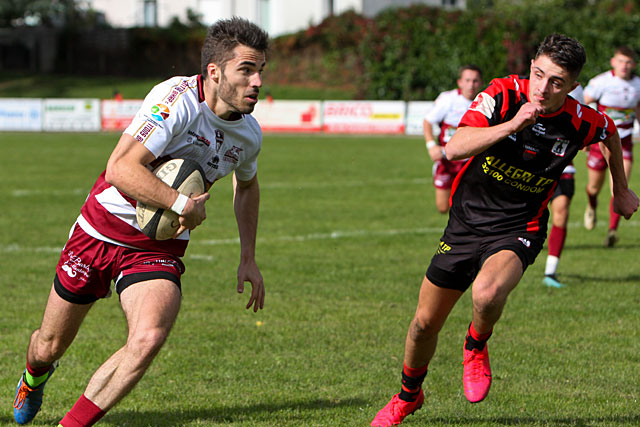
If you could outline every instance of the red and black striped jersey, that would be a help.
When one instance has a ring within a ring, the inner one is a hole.
[[[482,235],[509,232],[546,233],[549,213],[547,206],[563,171],[571,162],[581,148],[608,138],[616,132],[614,122],[608,116],[580,103],[569,96],[557,112],[538,116],[536,123],[499,141],[483,152],[472,157],[454,180],[451,198],[451,217],[465,226],[470,232]],[[458,126],[488,127],[509,121],[516,115],[522,105],[528,102],[529,78],[513,75],[493,80],[487,88],[478,95]]]

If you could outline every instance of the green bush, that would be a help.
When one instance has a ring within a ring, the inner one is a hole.
[[[615,0],[592,2],[585,0],[523,0],[518,2],[496,0],[471,2],[468,10],[451,11],[419,5],[403,8],[389,9],[370,19],[351,12],[329,18],[305,31],[275,39],[270,57],[268,81],[272,79],[281,84],[350,86],[359,98],[408,100],[433,99],[441,92],[455,87],[458,67],[472,62],[482,68],[487,83],[493,78],[513,74],[526,74],[538,45],[547,34],[558,32],[577,38],[586,48],[588,60],[579,79],[584,85],[592,77],[609,68],[609,60],[617,46],[625,44],[640,49],[640,2]]]

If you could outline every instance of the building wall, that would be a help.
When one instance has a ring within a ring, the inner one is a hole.
[[[236,16],[241,16],[255,22],[268,32],[272,37],[305,29],[310,25],[316,25],[332,13],[339,14],[351,9],[370,17],[389,7],[401,7],[419,3],[435,6],[443,6],[443,0],[281,0],[179,0],[89,0],[81,0],[83,5],[105,14],[106,21],[113,27],[132,27],[149,25],[149,18],[145,18],[145,12],[150,9],[144,5],[155,4],[156,25],[163,27],[168,25],[175,16],[182,22],[187,22],[187,10],[190,9],[202,15],[202,23],[209,25],[220,19]],[[458,7],[464,7],[465,0],[452,0]],[[445,0],[446,5],[452,4],[451,0]]]

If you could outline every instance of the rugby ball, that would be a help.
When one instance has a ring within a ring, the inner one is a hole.
[[[163,163],[153,170],[154,174],[165,183],[179,192],[188,196],[196,196],[202,194],[205,190],[205,175],[203,170],[199,164],[194,161],[185,159],[173,159]],[[166,240],[172,238],[180,226],[178,216],[174,211],[150,206],[138,201],[136,208],[136,217],[138,225],[143,233],[150,238],[157,240]]]

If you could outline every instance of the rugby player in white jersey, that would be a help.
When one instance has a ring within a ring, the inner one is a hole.
[[[628,46],[622,46],[617,49],[610,61],[612,69],[598,75],[590,80],[584,91],[585,103],[597,103],[598,110],[606,113],[613,119],[618,129],[622,143],[625,174],[628,180],[631,173],[633,158],[633,143],[632,139],[634,121],[638,119],[640,112],[640,77],[634,75],[636,64],[636,52]],[[588,175],[588,183],[586,189],[588,201],[584,216],[584,226],[589,230],[594,229],[596,222],[596,211],[599,193],[604,183],[607,169],[607,164],[598,145],[592,145],[589,150],[587,159]],[[604,244],[608,247],[613,247],[618,240],[617,230],[620,220],[620,215],[614,212],[612,207],[613,197],[608,208],[610,213],[608,230]]]
[[[435,201],[437,210],[445,215],[449,209],[449,201],[453,180],[464,164],[466,160],[453,161],[446,159],[443,155],[444,147],[456,130],[460,120],[471,104],[473,100],[480,90],[482,83],[482,73],[480,68],[472,64],[462,66],[459,70],[457,82],[457,89],[443,92],[436,98],[434,106],[426,115],[423,122],[423,129],[427,150],[433,163],[433,184],[435,188]],[[437,143],[434,137],[434,125],[441,127]]]
[[[552,227],[549,233],[547,241],[548,254],[546,259],[543,283],[549,287],[560,288],[565,287],[565,284],[559,281],[556,274],[559,262],[567,236],[569,214],[570,212],[570,206],[575,189],[575,167],[572,161],[563,171],[555,191],[550,200],[549,204],[552,220]],[[584,104],[583,86],[579,85],[568,94],[582,104]]]
[[[262,276],[254,258],[259,200],[257,173],[257,158],[262,142],[262,133],[256,120],[250,115],[257,101],[268,47],[268,35],[257,26],[243,19],[220,20],[210,27],[203,45],[201,74],[188,77],[174,77],[154,87],[129,127],[125,130],[107,163],[106,171],[98,178],[85,203],[62,252],[41,325],[31,336],[27,353],[27,367],[20,379],[14,402],[14,417],[19,424],[30,422],[40,409],[44,388],[94,302],[111,294],[110,287],[113,279],[128,326],[128,336],[125,345],[117,351],[94,373],[81,397],[59,423],[64,427],[89,426],[95,423],[136,385],[163,345],[177,316],[181,300],[181,277],[185,268],[181,260],[187,245],[190,232],[206,218],[205,203],[210,194],[191,198],[182,195],[158,179],[151,171],[154,165],[171,158],[183,158],[196,161],[205,172],[208,186],[233,171],[236,179],[234,206],[241,243],[241,259],[237,274],[237,290],[242,293],[247,280],[253,286],[247,308],[263,309],[265,292]],[[179,213],[181,226],[173,239],[158,241],[149,238],[142,233],[135,220],[136,200]]]

